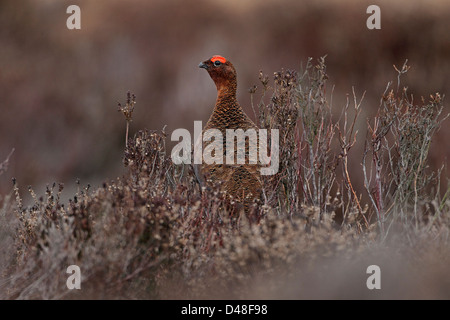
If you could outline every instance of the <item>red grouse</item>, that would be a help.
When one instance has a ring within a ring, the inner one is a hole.
[[[227,146],[226,139],[227,129],[241,129],[246,132],[249,129],[254,129],[258,134],[258,128],[245,113],[239,104],[236,97],[237,81],[237,76],[235,68],[230,61],[221,56],[216,55],[211,58],[199,64],[199,68],[205,68],[217,87],[217,98],[213,112],[206,125],[203,129],[202,136],[205,136],[205,131],[211,129],[217,129],[221,132],[223,139],[223,159],[222,164],[213,163],[208,165],[203,161],[201,165],[194,165],[195,173],[201,186],[205,186],[219,182],[227,193],[227,196],[230,196],[238,202],[243,204],[246,211],[248,211],[250,206],[256,199],[260,199],[262,186],[260,179],[260,164],[255,161],[249,161],[249,141],[247,140],[245,144],[245,164],[237,164],[237,156],[234,156],[234,164],[228,164],[226,160],[226,152]],[[211,141],[206,142],[204,137],[202,141],[203,147],[203,151]],[[239,146],[234,145],[234,155],[237,155]]]

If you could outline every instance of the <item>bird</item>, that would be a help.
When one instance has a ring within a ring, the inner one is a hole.
[[[254,129],[257,134],[258,128],[255,124],[244,111],[238,102],[236,97],[237,85],[237,75],[236,70],[232,63],[221,55],[215,55],[210,58],[200,63],[198,67],[206,70],[216,86],[217,92],[217,96],[214,108],[210,117],[202,131],[202,137],[209,129],[217,129],[222,133],[223,139],[223,164],[207,164],[203,161],[201,165],[194,165],[194,172],[201,187],[219,183],[221,188],[225,191],[227,196],[243,206],[246,213],[250,212],[252,204],[261,200],[262,186],[262,182],[260,176],[260,163],[256,161],[252,162],[249,161],[249,143],[245,143],[245,164],[228,164],[225,159],[226,155],[226,148],[230,146],[226,144],[226,129],[241,129],[245,131],[249,129]],[[208,143],[200,137],[201,141],[195,143],[202,143],[204,149]],[[233,149],[236,156],[239,146]],[[257,140],[255,145],[258,146]]]

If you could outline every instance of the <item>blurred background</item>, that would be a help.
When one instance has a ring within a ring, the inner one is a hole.
[[[82,184],[98,185],[123,174],[122,157],[125,139],[125,121],[123,115],[117,112],[117,102],[124,103],[128,89],[137,95],[137,101],[131,125],[131,135],[144,128],[161,130],[165,125],[169,135],[176,127],[192,130],[194,120],[207,121],[214,105],[216,93],[215,86],[204,70],[198,68],[198,63],[218,53],[232,61],[238,72],[238,92],[240,103],[253,119],[248,89],[259,82],[258,75],[260,70],[270,76],[281,68],[298,70],[308,57],[318,58],[326,55],[330,91],[334,85],[333,108],[338,115],[354,85],[358,98],[366,91],[359,123],[359,144],[350,152],[351,177],[357,184],[361,174],[360,160],[367,126],[366,119],[373,116],[388,81],[397,80],[393,65],[400,67],[407,58],[411,69],[402,81],[419,104],[421,97],[437,92],[450,96],[450,2],[446,0],[407,0],[385,1],[338,0],[272,1],[230,0],[226,1],[124,0],[68,1],[62,0],[0,0],[0,163],[14,149],[7,172],[0,176],[0,195],[12,190],[11,178],[15,176],[23,191],[31,184],[38,194],[43,194],[46,183],[61,182],[70,190],[78,177]],[[448,120],[432,142],[431,164],[434,169],[447,162],[450,155],[450,126]],[[367,8],[372,3],[381,7],[381,30],[366,29]],[[66,29],[67,7],[76,3],[81,9],[81,30]],[[447,99],[445,113],[449,112]]]

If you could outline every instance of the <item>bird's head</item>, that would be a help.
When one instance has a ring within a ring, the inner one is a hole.
[[[203,68],[206,69],[210,76],[216,84],[218,91],[228,86],[236,84],[236,71],[232,63],[223,57],[218,55],[214,55],[214,56],[207,60],[199,64],[199,68]]]

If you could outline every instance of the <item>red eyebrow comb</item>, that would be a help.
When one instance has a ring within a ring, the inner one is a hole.
[[[214,62],[218,60],[219,61],[222,63],[225,63],[227,60],[223,57],[219,55],[214,55],[211,59],[212,62]]]

